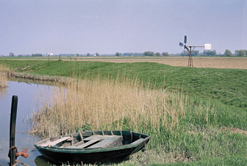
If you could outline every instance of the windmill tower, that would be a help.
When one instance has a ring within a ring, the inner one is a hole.
[[[193,67],[193,64],[192,53],[196,47],[203,47],[207,50],[211,50],[212,46],[211,43],[206,44],[203,46],[188,46],[186,45],[187,41],[187,37],[185,34],[184,39],[184,43],[181,43],[180,41],[179,46],[184,47],[184,51],[186,49],[189,53],[190,55],[189,56],[188,63],[188,67]]]

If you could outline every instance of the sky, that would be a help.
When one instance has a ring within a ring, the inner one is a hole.
[[[111,54],[129,52],[142,52],[146,51],[176,53],[181,53],[184,49],[178,46],[179,42],[183,42],[184,35],[187,35],[187,45],[198,46],[202,46],[206,43],[212,43],[212,50],[216,50],[217,53],[223,53],[227,48],[233,52],[240,49],[247,49],[247,0],[0,0],[0,55],[8,55],[11,51],[16,55],[38,53],[46,54],[48,52],[56,54],[84,54],[88,53]],[[201,53],[204,49],[198,49]]]

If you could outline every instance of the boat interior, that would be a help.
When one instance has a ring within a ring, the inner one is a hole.
[[[39,146],[46,147],[67,148],[80,149],[103,148],[108,148],[117,147],[119,146],[131,144],[131,145],[138,144],[144,141],[144,139],[149,136],[129,131],[87,131],[85,132],[81,132],[73,134],[48,138],[40,141],[35,145]]]

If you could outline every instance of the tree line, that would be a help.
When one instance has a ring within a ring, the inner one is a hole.
[[[75,57],[82,56],[114,56],[114,55],[118,57],[119,56],[170,56],[170,54],[167,52],[161,52],[163,53],[150,51],[146,51],[143,53],[120,53],[118,52],[114,54],[107,54],[101,55],[97,52],[94,54],[92,54],[88,53],[84,55],[85,54],[60,54],[59,56],[77,56]],[[217,53],[216,50],[205,50],[201,53],[200,54],[198,50],[194,50],[192,53],[192,56],[201,56],[199,55],[208,56],[228,56],[226,57],[234,56],[238,56],[242,57],[243,56],[247,56],[247,50],[235,50],[235,51],[234,55],[230,50],[226,49],[224,53],[224,54]],[[173,54],[171,55],[179,56],[188,56],[190,55],[188,51],[184,51],[184,52],[177,54]],[[36,53],[31,55],[33,57],[42,57],[43,55],[39,53]],[[14,54],[12,52],[8,55],[10,56],[14,56]],[[22,57],[22,55],[18,55],[18,57]],[[57,56],[58,55],[55,55],[53,56]]]
[[[247,50],[235,50],[235,54],[233,54],[230,50],[226,49],[223,55],[224,56],[229,56],[227,57],[235,55],[236,56],[247,56]]]
[[[216,50],[204,50],[202,54],[201,53],[200,55],[198,50],[196,50],[192,52],[192,56],[197,56],[201,55],[206,56],[228,56],[226,57],[235,56],[247,56],[247,50],[236,50],[234,55],[230,50],[226,49],[224,53],[222,54],[217,54]],[[179,55],[184,56],[189,56],[189,52],[185,51],[187,52],[183,52]]]
[[[161,52],[163,53],[158,52],[154,53],[153,51],[146,51],[143,53],[124,53],[122,54],[118,52],[114,55],[117,56],[121,56],[119,55],[126,56],[169,56],[168,52]]]
[[[227,57],[232,56],[247,56],[247,50],[236,50],[234,55],[230,50],[226,49],[224,53],[224,54],[217,53],[219,54],[217,54],[216,50],[204,50],[201,55],[198,50],[195,50],[192,52],[192,56],[201,56],[199,55],[208,56],[229,56]],[[138,53],[139,56],[171,56],[167,53],[169,52],[164,52],[160,53],[158,52],[154,53],[153,51],[146,51],[142,54],[143,53]],[[130,53],[124,53],[122,54],[118,52],[114,55],[117,56],[122,56],[120,55],[124,56],[128,55],[131,56],[136,54]],[[174,54],[177,55],[184,56],[188,56],[190,55],[188,51],[185,51],[180,54]]]

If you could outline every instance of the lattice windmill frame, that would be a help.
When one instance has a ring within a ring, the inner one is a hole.
[[[189,52],[190,56],[189,54],[188,65],[188,67],[193,67],[193,65],[192,52],[193,52],[195,48],[199,47],[203,47],[207,50],[211,50],[212,48],[212,47],[211,43],[208,43],[203,46],[188,46],[186,45],[187,41],[187,37],[185,34],[184,39],[184,43],[181,43],[180,41],[179,46],[184,47],[184,49],[185,49]]]

